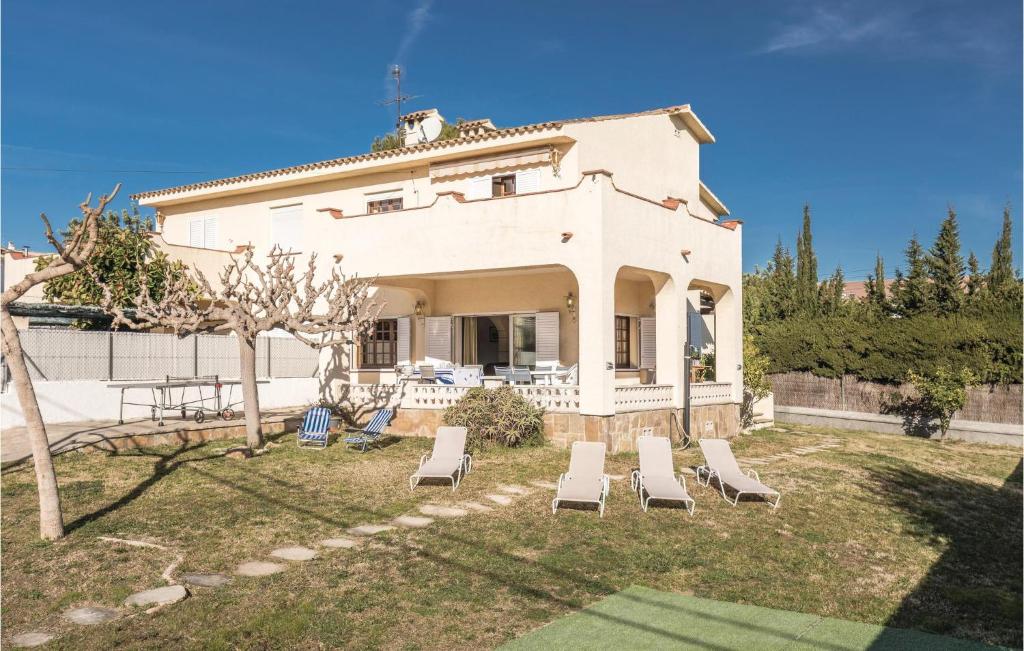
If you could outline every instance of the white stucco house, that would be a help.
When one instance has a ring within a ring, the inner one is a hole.
[[[441,410],[497,368],[511,365],[536,369],[554,363],[576,372],[516,388],[547,409],[548,436],[562,442],[585,438],[607,440],[617,449],[629,447],[642,426],[668,434],[673,418],[706,436],[734,435],[742,396],[741,225],[700,178],[700,149],[715,139],[688,104],[630,114],[571,119],[497,129],[488,119],[462,123],[458,138],[430,141],[438,115],[434,110],[405,115],[406,147],[135,194],[140,205],[156,208],[160,228],[154,239],[168,254],[213,275],[228,253],[250,244],[263,254],[276,244],[305,256],[316,251],[323,262],[339,258],[346,273],[377,277],[375,298],[387,303],[373,338],[324,356],[320,369],[322,394],[365,412],[387,402],[399,407],[395,431],[429,433],[440,420]],[[467,368],[455,385],[403,382],[395,367]],[[713,352],[714,367],[696,376],[690,367],[692,351]]]

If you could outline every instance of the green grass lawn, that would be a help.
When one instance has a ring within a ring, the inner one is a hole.
[[[539,489],[489,513],[438,521],[426,529],[385,531],[356,550],[323,551],[318,558],[264,579],[240,578],[219,589],[194,588],[192,598],[151,615],[140,614],[84,630],[61,621],[62,611],[84,604],[117,607],[129,593],[163,585],[160,576],[176,553],[108,543],[100,535],[145,540],[179,549],[185,557],[177,572],[228,572],[243,561],[265,559],[272,548],[289,544],[312,545],[353,525],[384,521],[428,503],[482,502],[502,484],[556,479],[567,465],[568,451],[555,449],[489,450],[475,455],[474,470],[455,494],[440,485],[409,491],[406,479],[432,442],[410,437],[364,455],[335,444],[323,451],[296,450],[292,436],[268,454],[243,462],[221,457],[226,442],[107,455],[71,453],[56,459],[69,535],[55,544],[38,542],[34,477],[30,467],[4,472],[2,483],[2,621],[4,638],[30,629],[57,632],[56,648],[322,648],[326,647],[473,648],[499,646],[633,585],[729,602],[926,631],[1015,647],[1021,647],[1021,485],[1020,450],[870,434],[801,428],[793,432],[762,432],[734,441],[738,457],[756,457],[816,443],[826,434],[841,437],[842,447],[757,467],[763,481],[784,492],[778,512],[757,501],[729,507],[715,491],[689,484],[698,506],[692,519],[681,509],[653,508],[644,515],[626,481],[614,481],[604,519],[591,511],[550,511],[551,491]],[[606,471],[627,476],[637,462],[634,453],[610,456]],[[699,464],[698,450],[676,452],[676,467]]]

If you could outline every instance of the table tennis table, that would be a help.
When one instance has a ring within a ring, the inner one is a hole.
[[[241,384],[241,380],[235,379],[225,380],[216,375],[188,377],[165,376],[163,380],[111,383],[108,388],[120,389],[119,423],[123,424],[123,411],[125,405],[150,407],[152,420],[158,420],[159,425],[164,425],[164,411],[180,412],[182,419],[187,418],[188,413],[192,411],[194,420],[198,423],[204,422],[208,413],[219,417],[224,420],[232,420],[235,416],[234,407],[242,404],[242,399],[232,402],[233,388]],[[149,391],[151,399],[148,403],[125,401],[125,393],[132,390]],[[194,389],[197,395],[187,396],[189,389]],[[257,380],[257,384],[267,384],[268,380]],[[223,390],[226,386],[228,390],[226,400]],[[203,390],[209,389],[208,393]]]

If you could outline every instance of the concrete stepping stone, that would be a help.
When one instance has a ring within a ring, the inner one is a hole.
[[[490,494],[485,496],[490,500],[500,505],[506,506],[511,504],[513,502],[512,498],[506,495]]]
[[[500,485],[498,489],[502,492],[514,495],[518,495],[520,496],[529,494],[530,491],[524,487],[517,485]]]
[[[325,547],[336,549],[347,549],[355,547],[359,545],[360,541],[354,539],[341,537],[342,538],[331,538],[320,541],[320,544]]]
[[[183,600],[190,595],[183,585],[171,585],[143,591],[130,595],[124,602],[125,606],[145,607],[169,605]]]
[[[615,481],[620,481],[626,479],[626,475],[616,474],[609,474],[608,476],[610,480]]]
[[[316,550],[301,546],[289,546],[271,550],[270,555],[276,558],[291,561],[309,561],[317,556]]]
[[[10,640],[13,647],[24,648],[40,646],[54,639],[54,635],[49,633],[39,632],[29,632],[13,636]]]
[[[118,612],[112,609],[107,608],[86,606],[72,609],[64,613],[64,617],[68,620],[76,624],[88,626],[99,624],[110,621],[118,616]]]
[[[392,522],[399,526],[411,528],[425,528],[434,522],[433,518],[409,515],[403,515],[395,518]]]
[[[468,510],[479,512],[486,512],[493,511],[492,507],[487,506],[476,502],[468,502],[462,503],[459,506]]]
[[[531,485],[544,489],[551,490],[557,490],[557,484],[553,482],[539,480],[535,480],[530,482]]]
[[[261,561],[253,561],[241,564],[235,569],[235,574],[242,576],[255,577],[267,576],[281,572],[285,570],[285,566],[281,564]]]
[[[694,476],[696,475],[696,471],[692,468],[688,467],[683,467],[680,469],[680,473],[689,475]]]
[[[464,509],[453,507],[434,505],[427,504],[419,507],[420,513],[430,516],[445,517],[463,517],[469,513]]]
[[[366,524],[346,529],[348,534],[356,536],[371,536],[386,531],[395,529],[395,526],[383,524]]]
[[[196,574],[184,574],[181,578],[184,582],[195,586],[216,588],[225,585],[231,581],[231,577],[227,575],[219,573],[204,574],[198,573]]]

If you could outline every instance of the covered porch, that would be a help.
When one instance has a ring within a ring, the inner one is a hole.
[[[730,409],[736,404],[735,374],[725,365],[736,364],[728,349],[723,356],[717,333],[724,319],[714,297],[728,295],[725,289],[697,282],[680,291],[666,274],[623,266],[606,284],[580,283],[572,270],[559,264],[538,267],[379,278],[374,298],[385,305],[372,336],[335,353],[325,377],[328,399],[347,405],[357,417],[384,406],[397,408],[396,431],[429,435],[441,421],[441,412],[474,387],[506,384],[545,411],[548,437],[567,442],[584,438],[609,438],[624,444],[647,426],[657,434],[677,436],[693,427],[691,410],[700,413],[699,431],[723,436],[735,433],[734,417],[707,417],[708,406]]]

